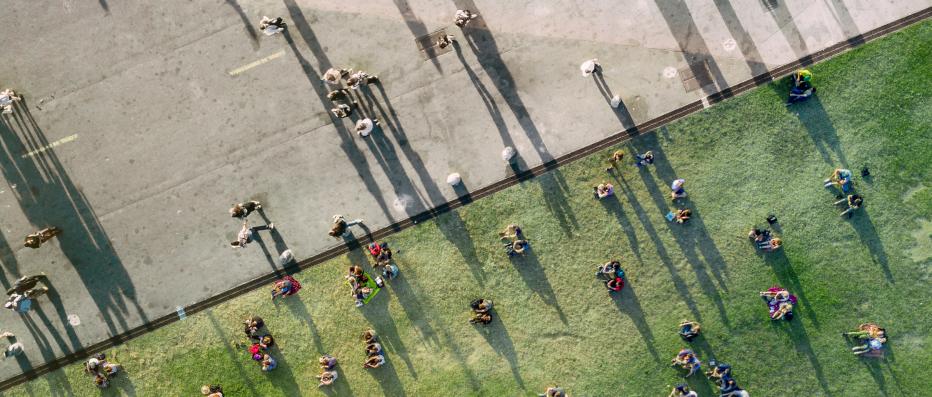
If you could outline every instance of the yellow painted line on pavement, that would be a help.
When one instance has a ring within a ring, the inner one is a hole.
[[[74,134],[60,139],[44,146],[26,153],[21,156],[23,159],[37,155],[62,144],[70,142],[76,140],[79,134]]]
[[[266,63],[270,61],[282,57],[285,53],[284,49],[280,51],[255,61],[232,70],[227,73],[231,76],[235,76],[240,74],[251,69]]]

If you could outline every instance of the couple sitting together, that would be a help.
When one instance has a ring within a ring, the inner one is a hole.
[[[778,286],[770,287],[767,291],[760,292],[760,295],[767,304],[769,308],[770,318],[773,320],[779,320],[784,319],[788,321],[792,320],[793,316],[793,308],[797,301],[796,297],[792,295],[785,289]]]
[[[479,298],[471,302],[470,306],[474,314],[473,318],[472,318],[469,323],[486,325],[492,322],[492,317],[491,310],[493,306],[493,302],[491,300]]]
[[[782,245],[782,241],[780,238],[772,236],[771,230],[754,228],[748,233],[748,238],[754,243],[756,248],[766,252],[771,252],[779,249]]]
[[[624,271],[620,266],[620,262],[617,260],[613,260],[597,267],[596,276],[604,280],[606,288],[610,291],[617,292],[621,291],[625,285],[624,278]]]
[[[499,233],[500,239],[506,241],[504,244],[505,251],[509,257],[517,255],[526,255],[527,251],[529,248],[529,242],[524,237],[521,228],[515,224],[511,224],[506,227],[504,231]]]

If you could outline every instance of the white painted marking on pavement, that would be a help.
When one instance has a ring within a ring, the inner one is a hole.
[[[232,70],[227,73],[231,76],[235,76],[240,74],[251,69],[266,63],[270,61],[284,56],[285,52],[284,50],[280,50],[280,51],[255,61]]]
[[[702,97],[701,100],[701,102],[703,106],[703,108],[707,108],[711,105],[710,104],[707,97]]]
[[[44,146],[34,150],[26,153],[21,156],[23,159],[34,156],[38,154],[60,145],[66,143],[76,140],[79,134],[75,134],[63,138]]]
[[[736,48],[737,44],[735,40],[733,39],[728,39],[723,42],[723,48],[727,51],[732,51]]]
[[[74,314],[68,314],[67,317],[68,321],[71,326],[77,326],[81,324],[81,321],[78,315]]]
[[[677,74],[678,73],[677,69],[671,66],[672,67],[666,67],[663,71],[663,73],[664,77],[669,78],[674,78]]]
[[[185,320],[186,318],[186,314],[184,308],[180,306],[178,306],[176,310],[177,314],[178,315],[180,320]]]

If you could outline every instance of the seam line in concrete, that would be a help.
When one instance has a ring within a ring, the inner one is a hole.
[[[490,185],[366,235],[343,245],[335,246],[290,266],[251,280],[199,302],[180,308],[189,316],[264,286],[286,274],[293,274],[341,255],[370,242],[375,241],[465,205],[477,199],[487,196],[538,176],[579,159],[635,137],[642,131],[651,131],[693,113],[704,109],[703,101],[697,100],[682,107],[559,157]],[[710,106],[786,75],[800,67],[824,60],[883,36],[924,20],[932,16],[932,6],[915,13],[856,36],[732,86],[706,97]],[[105,340],[47,362],[23,373],[0,382],[0,392],[70,364],[81,361],[92,354],[108,349],[179,320],[178,312],[173,312]]]

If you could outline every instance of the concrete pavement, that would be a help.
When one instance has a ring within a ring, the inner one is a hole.
[[[0,364],[1,379],[206,298],[276,268],[278,252],[290,247],[300,260],[341,242],[325,235],[333,213],[363,218],[371,229],[380,228],[456,197],[444,181],[450,172],[459,172],[469,190],[488,185],[512,173],[499,157],[503,146],[515,146],[525,167],[534,166],[672,110],[758,74],[932,5],[929,0],[849,1],[716,0],[598,1],[413,1],[333,2],[323,0],[156,2],[98,1],[53,5],[23,2],[6,5],[0,17],[0,52],[9,59],[0,70],[0,84],[25,94],[26,103],[0,127],[0,163],[7,186],[0,187],[0,254],[4,287],[20,275],[47,272],[55,291],[29,314],[0,313],[0,328],[13,331],[26,346],[25,358]],[[330,117],[321,74],[330,66],[358,68],[379,75],[383,82],[359,93],[363,111],[381,118],[383,127],[364,140],[354,134],[351,122]],[[261,200],[277,231],[240,251],[228,247],[240,225],[225,212],[232,203],[249,199]],[[456,49],[425,60],[414,39],[444,27],[458,38]],[[23,236],[48,224],[64,228],[64,235],[37,250],[22,247]],[[268,37],[254,27],[262,15],[285,17],[288,34]],[[579,63],[595,56],[603,66],[604,83],[580,76]],[[482,16],[462,31],[451,23],[456,8],[475,10]],[[608,98],[618,93],[626,106],[619,113],[608,106]]]

